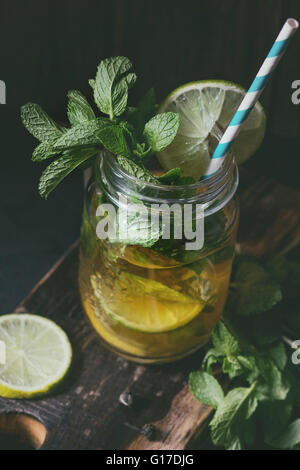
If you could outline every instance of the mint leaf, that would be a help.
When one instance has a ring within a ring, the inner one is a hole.
[[[191,177],[185,177],[181,176],[181,169],[179,168],[174,168],[170,170],[163,174],[158,177],[159,181],[164,184],[185,185],[194,184],[196,181]]]
[[[300,443],[300,419],[297,419],[288,426],[284,432],[272,442],[272,446],[278,449],[292,449],[299,445]]]
[[[199,372],[192,372],[189,377],[189,383],[190,389],[195,398],[201,402],[205,405],[210,406],[217,408],[221,402],[224,398],[224,394],[222,389],[217,380],[211,375],[205,372]]]
[[[254,384],[248,388],[239,387],[228,392],[224,399],[219,405],[215,414],[210,424],[211,434],[212,440],[215,445],[224,447],[228,449],[238,449],[242,448],[243,444],[241,437],[247,436],[247,441],[251,441],[253,430],[252,424],[249,419],[255,411],[257,406],[257,400],[254,393],[255,388],[255,384]]]
[[[219,322],[213,330],[212,341],[214,348],[212,349],[213,353],[212,354],[217,358],[217,362],[221,363],[224,373],[228,374],[230,379],[237,377],[252,369],[254,362],[250,356],[242,356],[242,353],[240,345],[233,335],[229,331],[225,326],[223,322]]]
[[[111,125],[105,127],[97,132],[97,136],[100,140],[105,148],[116,155],[121,155],[127,157],[131,157],[131,152],[125,137],[123,128],[117,125]]]
[[[131,154],[124,132],[123,128],[118,125],[113,123],[106,118],[97,118],[90,121],[86,121],[73,127],[59,139],[58,139],[54,145],[54,149],[61,150],[75,147],[90,146],[100,146],[102,145],[108,150],[115,154],[125,155],[129,157]]]
[[[144,158],[148,155],[149,156],[151,156],[151,148],[147,146],[146,145],[145,143],[139,144],[141,143],[136,143],[136,147],[133,150],[133,154],[137,156],[140,160],[140,158]]]
[[[262,357],[258,356],[256,359],[256,364],[258,371],[261,376],[257,385],[256,393],[259,400],[285,400],[287,396],[290,389],[290,385],[282,374],[281,372],[273,361],[267,357]]]
[[[152,224],[152,220],[147,210],[145,210],[145,206],[138,201],[128,201],[127,210],[120,213],[121,209],[117,209],[117,214],[111,222],[115,229],[114,231],[109,233],[109,241],[112,243],[121,243],[125,245],[137,245],[145,247],[150,247],[161,237],[161,232],[159,224],[155,225]],[[110,215],[108,214],[108,220],[104,221],[104,230],[106,224],[108,224]]]
[[[223,322],[219,322],[214,329],[212,335],[212,342],[214,347],[208,351],[204,359],[204,366],[211,368],[212,364],[217,363],[222,364],[223,372],[229,375],[230,380],[237,377],[242,376],[250,382],[257,378],[259,374],[256,364],[256,358],[251,354],[243,352],[242,347],[234,336],[229,331],[225,326]],[[247,352],[248,350],[248,344],[247,346]]]
[[[138,165],[131,160],[125,157],[121,156],[117,156],[117,161],[120,166],[126,173],[139,179],[142,181],[145,181],[151,183],[156,183],[158,182],[157,178],[154,177],[151,172],[141,165]]]
[[[32,161],[41,161],[49,158],[57,154],[58,153],[57,151],[53,149],[53,144],[47,141],[43,141],[45,142],[42,142],[37,146],[33,152],[32,157]]]
[[[63,128],[54,121],[38,104],[32,103],[27,103],[21,107],[21,118],[24,125],[29,132],[36,138],[42,142],[46,141],[49,142],[53,142],[62,136],[66,129]]]
[[[169,145],[175,137],[178,131],[180,118],[178,113],[167,112],[154,116],[145,126],[143,134],[144,137],[149,146],[152,148],[153,152],[159,152]]]
[[[238,355],[237,358],[239,364],[242,369],[243,379],[247,380],[250,385],[258,376],[259,375],[256,363],[256,358],[254,355],[248,354],[250,355]]]
[[[240,362],[239,360],[239,356],[229,356],[224,358],[222,366],[223,372],[229,375],[229,377],[231,380],[243,374],[244,372],[244,368]]]
[[[89,79],[88,82],[91,88],[94,90],[95,86],[95,80],[93,79]]]
[[[136,74],[129,72],[132,68],[132,64],[128,58],[119,56],[113,57],[101,61],[98,67],[94,87],[94,98],[99,110],[108,115],[112,119],[116,116],[120,116],[126,109],[128,97],[128,89],[132,87],[136,80]]]
[[[96,117],[93,110],[89,104],[87,100],[81,92],[76,90],[70,90],[67,95],[68,97],[68,116],[71,126],[75,126],[84,122],[94,120]]]
[[[128,87],[128,89],[132,88],[134,85],[137,79],[137,77],[135,73],[129,73],[124,79]]]
[[[77,147],[90,146],[100,146],[102,142],[99,136],[99,132],[106,127],[114,125],[108,119],[104,118],[98,118],[91,121],[87,121],[75,126],[70,129],[62,136],[56,141],[54,145],[54,149],[59,150],[65,150],[69,148]]]
[[[136,130],[131,123],[124,121],[120,121],[118,124],[122,129],[131,149],[131,153],[130,158],[134,160],[138,164],[140,164],[141,157],[145,160],[146,155],[151,156],[151,149],[146,143],[142,142],[142,143],[138,142],[137,134]]]
[[[219,322],[214,329],[212,335],[212,342],[215,349],[218,354],[222,354],[225,356],[235,356],[240,354],[241,350],[238,342],[225,326],[223,322]]]
[[[176,182],[180,179],[181,173],[181,169],[179,168],[173,168],[162,175],[158,177],[159,181],[164,184],[168,184],[172,183],[176,184]]]
[[[287,364],[288,359],[286,350],[282,340],[271,346],[266,350],[265,349],[265,354],[273,361],[280,371],[284,370]]]
[[[244,316],[255,315],[266,311],[272,308],[282,299],[282,295],[279,284],[273,280],[268,272],[261,266],[255,262],[249,261],[242,261],[238,266],[233,276],[233,279],[231,285],[234,289],[232,306],[234,307],[234,313]]]
[[[72,171],[82,163],[86,160],[90,158],[93,154],[97,153],[98,150],[94,148],[80,148],[82,149],[67,150],[62,156],[55,160],[46,168],[42,174],[39,185],[39,191],[40,195],[46,199],[56,186]]]
[[[151,219],[143,216],[141,217],[137,217],[135,212],[131,214],[129,210],[127,214],[127,219],[123,217],[118,218],[119,222],[116,226],[116,235],[110,235],[108,240],[112,243],[121,243],[125,245],[138,245],[147,248],[151,247],[160,237],[162,235],[158,226],[156,231],[151,224]]]
[[[212,374],[212,367],[216,364],[222,364],[223,360],[224,357],[222,353],[213,348],[212,348],[207,351],[207,352],[205,356],[202,361],[202,369],[210,374]]]

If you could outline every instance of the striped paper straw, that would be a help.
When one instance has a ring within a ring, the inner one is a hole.
[[[299,25],[297,20],[290,18],[285,23],[282,28],[271,49],[254,80],[222,137],[213,154],[205,173],[204,178],[207,178],[213,175],[220,167],[239,132],[243,123],[255,105],[259,97],[271,76],[273,71],[281,59],[287,48],[290,40],[296,31]]]

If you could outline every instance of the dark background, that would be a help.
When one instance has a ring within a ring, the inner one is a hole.
[[[79,232],[82,202],[82,174],[74,172],[46,201],[40,199],[37,191],[38,179],[44,165],[31,163],[30,156],[36,142],[20,124],[19,107],[27,101],[39,102],[55,119],[65,120],[66,95],[67,89],[79,89],[91,98],[87,79],[93,77],[98,63],[104,57],[120,54],[130,57],[140,78],[131,95],[131,104],[151,86],[155,87],[159,101],[179,85],[194,80],[214,78],[230,80],[248,87],[287,17],[300,18],[300,0],[159,0],[146,1],[140,0],[100,0],[72,1],[68,0],[12,1],[0,0],[0,40],[1,48],[0,79],[5,81],[7,89],[7,105],[0,105],[1,146],[0,223],[0,314],[10,311],[78,236]],[[261,100],[266,109],[268,120],[267,135],[261,148],[246,165],[258,174],[267,174],[285,184],[299,188],[300,157],[299,152],[300,107],[291,103],[291,83],[300,78],[300,32],[298,32]]]

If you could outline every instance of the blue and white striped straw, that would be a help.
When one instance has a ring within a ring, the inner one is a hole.
[[[296,31],[299,25],[297,20],[290,18],[284,24],[270,51],[240,105],[223,135],[213,154],[205,173],[204,178],[207,178],[213,175],[219,169],[230,149],[241,128],[241,126],[255,105],[259,97],[271,76],[273,71],[276,67],[284,54],[288,46],[290,40]]]

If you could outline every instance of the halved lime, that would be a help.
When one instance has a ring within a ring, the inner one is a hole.
[[[63,330],[51,320],[32,314],[9,314],[0,317],[0,340],[5,346],[5,363],[0,365],[0,395],[9,398],[31,398],[48,392],[64,378],[70,366],[72,357],[72,349],[67,336]]]
[[[180,125],[177,135],[172,143],[164,150],[158,154],[158,158],[163,168],[168,170],[177,167],[181,168],[184,176],[191,176],[197,179],[203,175],[211,157],[209,148],[208,137],[215,124],[221,129],[225,130],[247,91],[236,83],[218,80],[208,80],[189,83],[178,88],[169,95],[159,108],[159,112],[173,111],[180,113]],[[242,125],[241,131],[232,147],[232,151],[238,164],[243,163],[255,152],[262,142],[265,133],[266,119],[264,111],[259,101]]]
[[[113,288],[104,285],[102,280],[92,275],[91,280],[94,291],[103,310],[115,321],[128,328],[147,333],[155,333],[166,332],[177,328],[191,321],[195,316],[199,314],[206,304],[197,299],[184,294],[152,279],[147,279],[137,275],[126,272],[122,272],[114,283]]]

